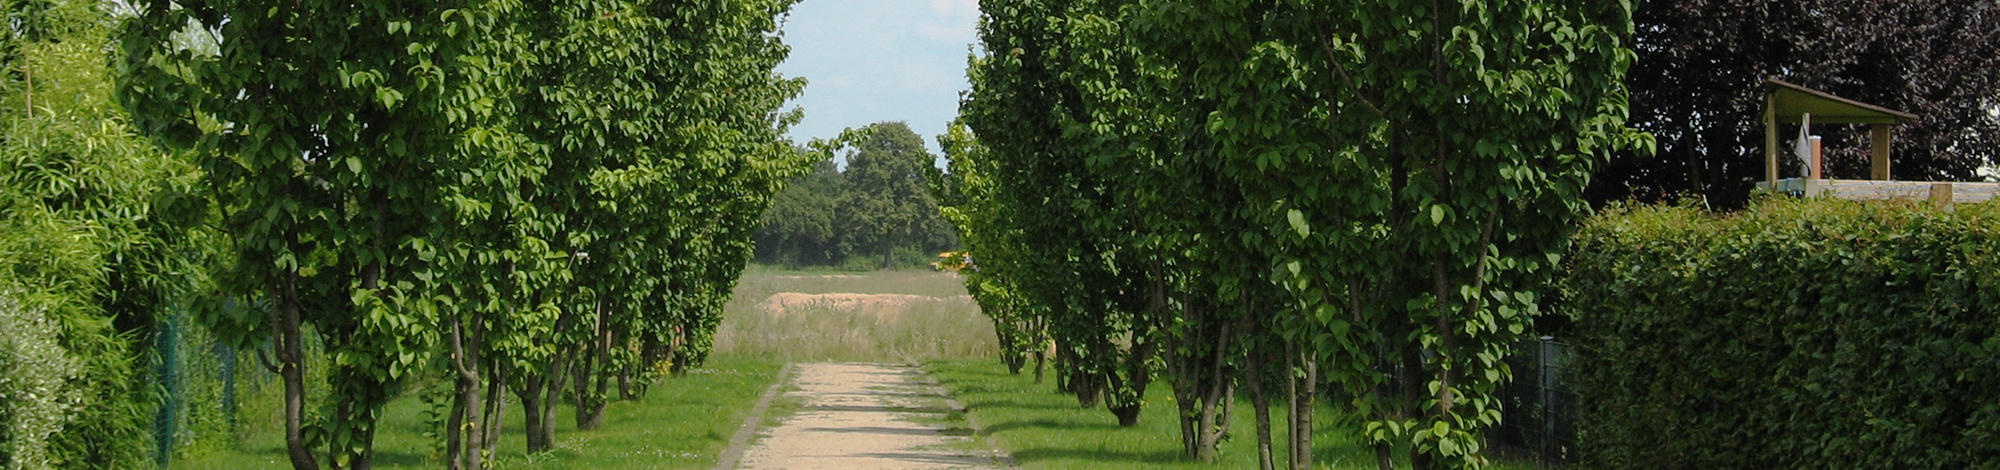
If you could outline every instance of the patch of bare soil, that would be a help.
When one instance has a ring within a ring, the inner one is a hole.
[[[802,404],[799,413],[784,419],[746,452],[739,468],[933,469],[938,468],[995,468],[1004,456],[972,442],[971,432],[962,427],[948,428],[940,424],[950,411],[936,387],[919,381],[922,373],[911,367],[885,364],[835,363],[798,364],[788,397]]]

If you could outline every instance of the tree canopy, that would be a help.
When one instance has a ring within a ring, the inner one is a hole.
[[[933,253],[953,248],[957,242],[948,224],[939,216],[938,205],[928,186],[942,175],[921,139],[905,123],[890,121],[849,130],[852,140],[846,150],[844,172],[830,159],[820,161],[812,172],[798,177],[773,199],[771,209],[765,212],[756,236],[759,261],[790,265],[843,265],[853,267],[888,268],[934,262]]]
[[[1593,182],[1589,196],[1598,202],[1627,198],[1654,201],[1697,193],[1717,207],[1742,207],[1754,183],[1763,179],[1763,81],[1770,76],[1849,98],[1916,114],[1919,120],[1893,128],[1894,179],[1960,181],[1971,179],[1979,166],[2000,163],[2000,91],[2000,8],[1992,1],[1939,0],[1884,2],[1853,0],[1703,0],[1678,2],[1642,2],[1635,11],[1637,57],[1627,79],[1632,93],[1632,125],[1658,137],[1658,154],[1623,152],[1611,160]],[[1829,174],[1853,178],[1867,175],[1869,138],[1866,126],[1815,126],[1814,132],[1824,135]],[[1781,158],[1781,174],[1797,175],[1797,164]]]

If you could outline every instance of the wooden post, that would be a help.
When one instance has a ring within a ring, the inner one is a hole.
[[[1823,179],[1822,138],[1819,136],[1811,136],[1809,140],[1811,168],[1809,170],[1810,178],[1814,180]]]
[[[1764,117],[1765,124],[1766,162],[1767,178],[1770,191],[1778,192],[1778,147],[1777,124],[1775,106],[1775,92],[1769,92],[1766,97]]]
[[[1953,183],[1935,183],[1930,186],[1930,201],[1939,208],[1949,207],[1953,203],[1954,193]]]
[[[1889,124],[1873,124],[1871,128],[1872,141],[1871,156],[1871,170],[1870,177],[1874,180],[1892,180],[1890,161],[1890,148],[1892,144],[1892,139]]]

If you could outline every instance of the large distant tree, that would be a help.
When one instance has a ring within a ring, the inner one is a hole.
[[[1885,2],[1862,0],[1692,0],[1675,2],[1645,2],[1635,11],[1637,60],[1629,74],[1633,125],[1658,137],[1659,153],[1649,157],[1626,152],[1611,160],[1591,186],[1590,195],[1596,202],[1624,198],[1653,199],[1694,192],[1723,207],[1741,206],[1755,181],[1762,178],[1762,80],[1771,76],[1867,102],[1914,113],[1920,120],[1894,128],[1894,178],[1915,180],[1965,180],[1982,164],[2000,162],[2000,120],[1991,113],[2000,103],[2000,10],[1993,1],[1935,0]],[[1824,135],[1831,174],[1851,177],[1865,174],[1868,153],[1866,128],[1815,126],[1814,132]]]
[[[884,122],[868,126],[864,139],[857,143],[856,150],[847,157],[849,167],[845,175],[849,189],[841,200],[840,219],[857,252],[880,253],[885,268],[892,266],[895,249],[913,246],[934,247],[926,235],[950,231],[939,216],[927,184],[940,172],[934,165],[935,157],[923,146],[923,139],[902,122]]]

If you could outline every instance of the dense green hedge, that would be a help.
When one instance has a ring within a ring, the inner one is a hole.
[[[1594,219],[1578,234],[1566,291],[1575,344],[1581,348],[1577,381],[1584,409],[1579,426],[1580,444],[1591,467],[1622,468],[1662,465],[1679,468],[1974,468],[2000,461],[2000,310],[2000,202],[1940,209],[1920,204],[1783,200],[1766,201],[1742,213],[1716,217],[1688,207],[1616,208]]]

